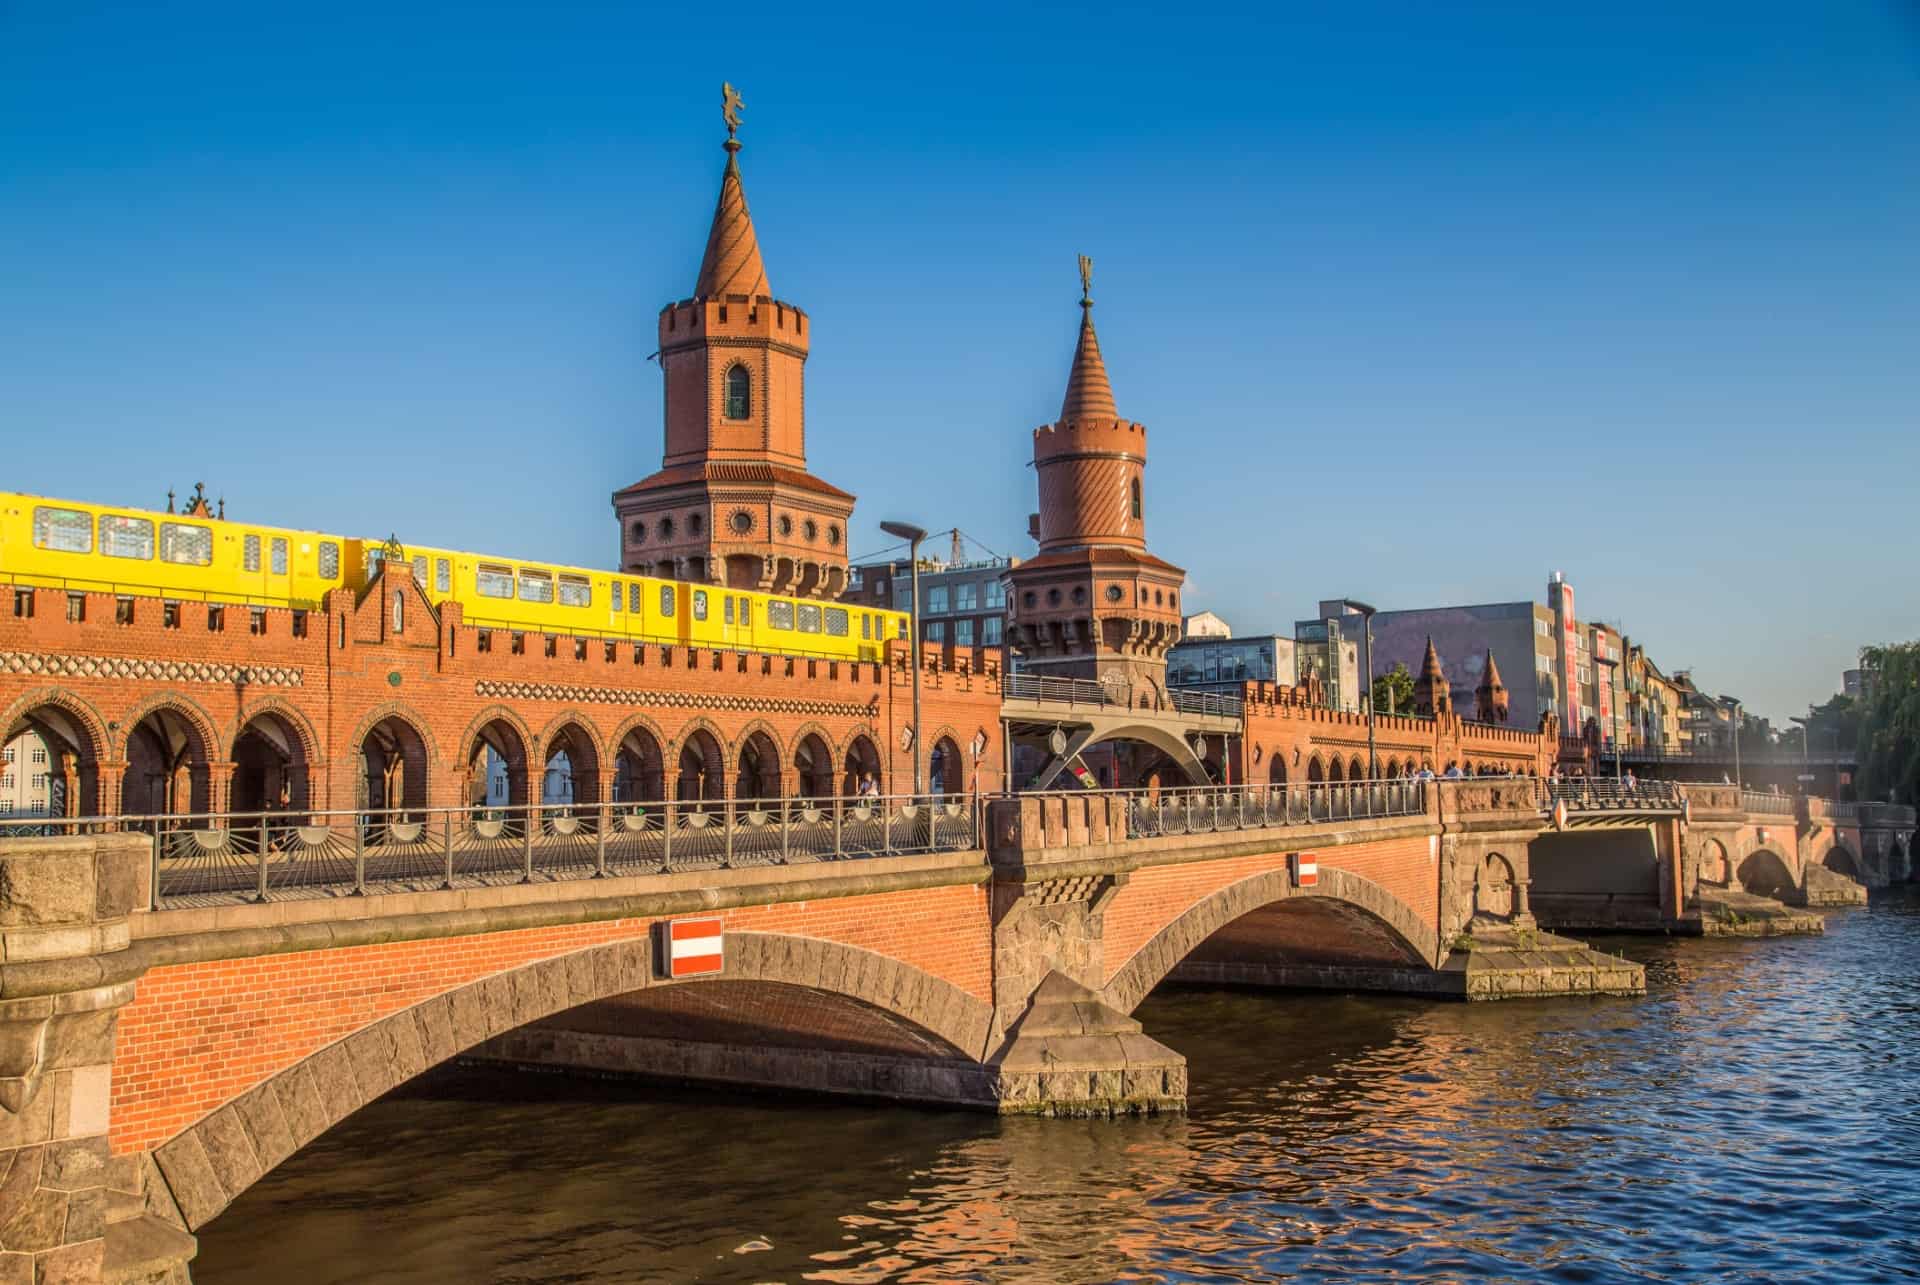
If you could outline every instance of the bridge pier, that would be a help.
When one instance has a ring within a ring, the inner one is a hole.
[[[0,1282],[45,1285],[102,1281],[185,1282],[196,1245],[192,1237],[149,1211],[146,1158],[113,1155],[109,1145],[112,1075],[120,1010],[133,998],[134,982],[144,967],[130,947],[128,916],[146,903],[150,848],[144,836],[21,839],[0,846]]]

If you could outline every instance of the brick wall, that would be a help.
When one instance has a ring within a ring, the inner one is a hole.
[[[1104,982],[1110,982],[1135,953],[1169,924],[1213,894],[1247,877],[1285,867],[1287,854],[1283,851],[1207,862],[1151,867],[1135,871],[1109,904],[1104,914]],[[1407,906],[1420,921],[1438,930],[1438,875],[1427,838],[1410,838],[1313,850],[1321,867],[1345,869],[1374,883]]]
[[[378,1019],[486,976],[595,945],[646,935],[652,920],[624,920],[166,966],[154,969],[139,981],[135,1000],[122,1011],[113,1075],[112,1145],[119,1154],[150,1149],[270,1076]],[[724,911],[722,917],[729,929],[807,935],[868,949],[921,969],[991,1002],[989,926],[984,888],[965,886]]]

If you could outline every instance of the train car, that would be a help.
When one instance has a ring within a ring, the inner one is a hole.
[[[167,513],[13,493],[0,493],[0,575],[15,584],[173,599],[317,609],[326,591],[348,582],[349,570],[362,558],[362,542],[323,533],[266,526],[191,514]]]
[[[258,525],[197,514],[164,513],[0,492],[0,580],[25,585],[210,602],[318,609],[326,592],[339,586],[363,590],[389,555],[386,541]],[[909,618],[903,613],[834,604],[822,601],[414,545],[403,550],[413,576],[431,603],[459,602],[465,622],[476,627],[611,638],[671,645],[879,661],[890,638],[906,639]]]

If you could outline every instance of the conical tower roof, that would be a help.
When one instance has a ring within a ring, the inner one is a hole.
[[[730,136],[724,145],[729,155],[694,295],[699,298],[723,295],[770,296],[771,291],[746,201],[737,160],[740,143]]]
[[[1092,300],[1083,289],[1083,315],[1073,363],[1060,417],[1062,424],[1091,419],[1119,419],[1109,379],[1105,369],[1092,319]]]
[[[1498,689],[1504,686],[1495,659],[1492,648],[1488,647],[1486,654],[1481,686],[1488,690]]]
[[[1436,680],[1444,683],[1445,679],[1433,641],[1430,634],[1427,639],[1421,674],[1421,680]]]

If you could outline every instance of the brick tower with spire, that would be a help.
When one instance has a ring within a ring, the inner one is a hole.
[[[1180,638],[1183,570],[1147,552],[1145,525],[1146,428],[1119,415],[1092,321],[1091,261],[1081,257],[1083,295],[1078,340],[1059,420],[1033,434],[1040,509],[1029,524],[1040,552],[1011,570],[1007,606],[1010,640],[1025,669],[1046,676],[1095,678],[1157,704],[1165,689],[1165,651]]]
[[[739,97],[726,85],[723,94],[727,158],[713,221],[692,298],[667,305],[658,316],[659,360],[664,379],[664,453],[660,470],[611,497],[620,530],[620,567],[628,572],[821,598],[838,598],[847,584],[846,539],[855,497],[809,474],[805,454],[804,366],[810,345],[809,317],[800,309],[773,297],[746,201],[738,161]]]
[[[1428,635],[1421,673],[1414,684],[1415,714],[1431,718],[1452,713],[1450,686],[1443,672],[1432,638]]]
[[[1490,646],[1486,654],[1482,678],[1475,691],[1476,703],[1475,720],[1491,723],[1507,723],[1509,716],[1509,694],[1502,681]]]

